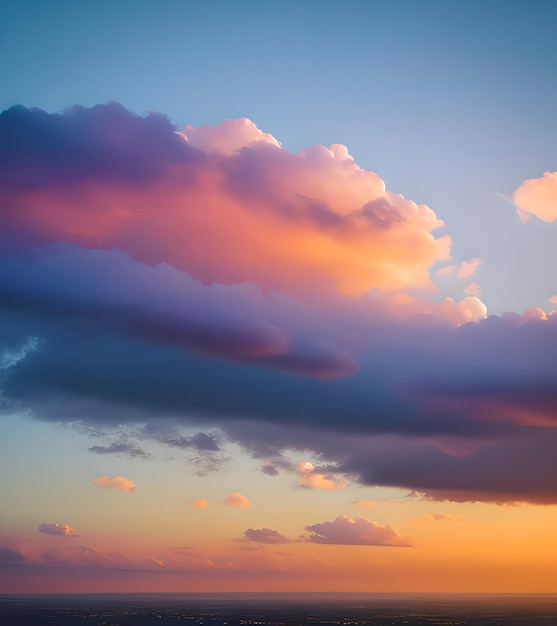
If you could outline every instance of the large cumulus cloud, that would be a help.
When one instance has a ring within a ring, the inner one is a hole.
[[[248,120],[230,120],[216,127],[187,128],[179,134],[163,115],[135,116],[116,103],[54,115],[18,107],[0,115],[1,339],[5,345],[6,374],[2,380],[4,402],[11,408],[29,408],[40,418],[112,424],[151,422],[159,418],[220,428],[229,437],[278,468],[282,450],[297,448],[321,453],[333,483],[348,475],[364,483],[399,486],[454,499],[557,501],[557,486],[547,477],[555,474],[553,428],[557,421],[557,318],[538,311],[487,318],[484,305],[473,295],[458,302],[437,295],[429,274],[436,261],[450,261],[450,238],[436,230],[443,225],[432,210],[388,191],[377,175],[359,168],[343,146],[317,146],[292,155]]]

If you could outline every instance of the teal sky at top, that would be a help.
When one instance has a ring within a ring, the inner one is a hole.
[[[452,237],[455,262],[479,255],[486,261],[474,278],[480,283],[490,312],[519,311],[533,305],[548,309],[547,298],[557,293],[557,281],[547,269],[557,264],[556,224],[520,223],[510,203],[495,194],[511,194],[523,180],[557,170],[557,81],[554,76],[557,63],[557,3],[553,1],[346,1],[179,1],[175,0],[63,1],[0,0],[0,109],[19,103],[56,112],[76,103],[89,106],[115,99],[139,114],[155,109],[167,115],[178,126],[216,124],[226,118],[246,116],[279,139],[287,150],[295,151],[313,144],[345,143],[360,166],[377,172],[391,190],[432,207],[445,222]],[[461,297],[461,284],[447,288],[454,297]]]

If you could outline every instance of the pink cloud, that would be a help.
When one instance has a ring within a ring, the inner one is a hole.
[[[410,547],[409,539],[403,537],[392,527],[388,525],[384,526],[365,517],[352,518],[345,515],[341,515],[331,522],[326,522],[309,526],[304,528],[314,534],[309,536],[309,541],[324,544],[357,545]]]
[[[554,295],[549,298],[548,299],[549,302],[553,304],[557,305],[557,295]]]
[[[236,492],[232,492],[226,496],[224,503],[227,506],[238,508],[247,508],[251,506],[250,502],[245,496],[240,493]]]
[[[2,226],[33,240],[54,240],[103,249],[118,249],[149,266],[164,262],[208,284],[217,282],[228,285],[246,281],[258,283],[265,291],[275,290],[300,297],[333,292],[359,296],[371,289],[433,288],[428,271],[433,262],[449,258],[450,238],[431,234],[442,223],[432,210],[386,190],[383,182],[376,174],[360,169],[343,146],[313,146],[294,155],[281,148],[273,137],[258,130],[249,120],[230,120],[214,128],[186,129],[187,142],[160,116],[137,117],[115,105],[85,109],[77,108],[59,117],[22,109],[5,121],[22,134],[39,116],[43,128],[36,128],[35,139],[26,146],[27,162],[20,151],[9,167],[12,184],[3,190],[1,202],[18,208],[2,216]],[[63,144],[75,149],[75,133],[92,138],[81,142],[77,156],[68,148],[68,162],[40,157]],[[119,136],[116,148],[112,136],[117,123]],[[88,201],[75,203],[76,193]]]
[[[463,279],[467,279],[471,277],[476,271],[479,266],[483,263],[483,258],[476,257],[466,261],[462,261],[459,265],[456,275],[459,278]]]
[[[76,537],[75,531],[68,525],[53,523],[43,523],[38,528],[39,532],[52,535],[63,536],[72,536]]]
[[[481,292],[481,287],[477,282],[473,282],[463,288],[463,293],[469,296],[473,296],[477,297],[481,296],[482,290]]]
[[[436,275],[441,276],[448,276],[456,273],[457,267],[457,266],[453,264],[438,268],[436,271]]]
[[[545,172],[542,178],[531,179],[525,180],[513,194],[513,203],[517,208],[517,212],[522,222],[527,222],[533,215],[544,222],[553,222],[557,217],[557,172]]]
[[[208,153],[215,152],[229,156],[243,148],[258,143],[265,143],[280,148],[280,143],[271,135],[262,131],[250,120],[246,118],[225,120],[216,126],[204,126],[196,128],[190,125],[177,134],[185,139],[193,146]]]
[[[197,508],[203,509],[207,507],[208,506],[208,502],[204,499],[203,498],[200,498],[190,501],[190,506]]]
[[[137,491],[135,483],[133,481],[120,476],[111,477],[107,476],[103,476],[98,478],[93,478],[91,482],[105,489],[114,489],[119,490],[125,492],[135,492]]]

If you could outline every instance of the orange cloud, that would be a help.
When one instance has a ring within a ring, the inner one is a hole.
[[[201,498],[197,498],[199,499],[195,499],[190,502],[190,506],[197,508],[203,509],[207,507],[208,503],[205,499]]]
[[[39,532],[52,535],[63,536],[77,536],[72,528],[68,525],[53,523],[43,523],[38,527]]]
[[[348,480],[330,473],[325,474],[320,472],[309,462],[302,462],[298,464],[298,474],[299,484],[304,487],[328,490],[333,490],[339,488],[343,488],[348,484]]]
[[[553,222],[557,217],[557,172],[545,172],[542,178],[525,180],[513,194],[513,203],[517,208],[517,212],[521,221],[526,222],[533,216],[545,222]]]
[[[289,295],[307,296],[334,292],[356,296],[374,288],[389,290],[412,288],[434,289],[428,273],[432,263],[449,259],[450,237],[432,234],[443,223],[430,208],[388,191],[378,175],[359,168],[343,145],[313,146],[294,155],[281,148],[279,142],[245,119],[227,121],[216,127],[188,128],[179,136],[159,119],[158,145],[135,145],[138,127],[152,125],[152,119],[138,118],[114,105],[71,111],[67,128],[57,122],[59,141],[70,140],[74,128],[86,127],[93,138],[91,152],[79,157],[92,160],[79,168],[35,161],[33,175],[41,182],[27,188],[7,188],[0,201],[15,208],[3,217],[2,227],[28,231],[28,235],[95,248],[118,249],[151,266],[164,261],[206,283],[238,284],[246,281],[256,283],[266,291],[276,290]],[[113,125],[118,119],[121,154],[114,154],[114,143],[96,145]],[[94,162],[92,154],[107,152],[106,162]],[[22,125],[35,114],[19,112]]]
[[[240,493],[236,492],[232,492],[226,496],[224,503],[227,506],[238,508],[247,508],[251,506],[250,502],[245,496]]]
[[[108,489],[114,489],[119,490],[125,492],[133,492],[137,491],[135,483],[133,481],[120,476],[111,477],[107,476],[103,476],[98,478],[93,478],[91,482],[103,488]]]

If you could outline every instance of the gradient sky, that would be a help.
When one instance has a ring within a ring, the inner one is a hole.
[[[554,2],[321,2],[67,1],[0,0],[0,465],[0,594],[141,591],[421,591],[556,592],[557,533],[557,278],[557,100]]]

